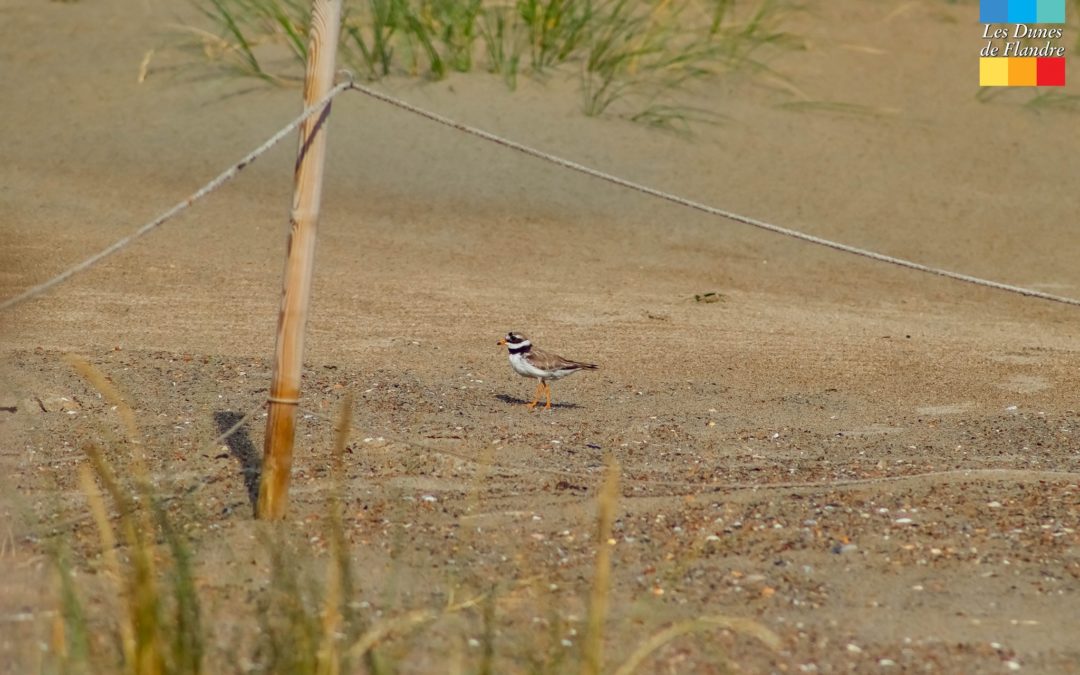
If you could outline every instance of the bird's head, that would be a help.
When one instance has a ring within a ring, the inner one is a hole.
[[[500,346],[504,345],[513,348],[521,346],[530,343],[527,337],[520,333],[514,332],[510,332],[496,344]]]

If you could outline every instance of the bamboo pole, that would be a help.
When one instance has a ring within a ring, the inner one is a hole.
[[[273,378],[270,390],[262,469],[256,514],[259,519],[278,520],[284,517],[287,506],[303,358],[304,334],[311,288],[317,225],[321,198],[326,142],[326,126],[331,106],[328,102],[322,112],[307,119],[300,127],[298,156],[294,174],[294,188],[281,307],[278,321]],[[327,95],[333,84],[341,14],[341,0],[313,0],[313,4],[304,90],[304,106],[310,107]]]

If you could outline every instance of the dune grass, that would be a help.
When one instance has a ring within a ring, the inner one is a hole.
[[[129,470],[132,485],[125,487],[100,447],[90,442],[84,446],[88,461],[80,470],[80,484],[98,532],[103,568],[115,586],[114,603],[106,607],[114,628],[113,643],[119,645],[121,667],[115,670],[103,665],[109,658],[103,655],[108,643],[99,638],[93,641],[87,612],[72,581],[72,567],[65,555],[57,556],[57,569],[60,581],[59,623],[54,627],[53,639],[59,672],[124,672],[136,674],[200,674],[204,648],[198,596],[195,587],[191,557],[182,536],[174,529],[151,486],[143,455],[145,450],[132,407],[114,385],[100,371],[78,357],[68,357],[69,363],[116,409],[125,429],[127,445],[131,448]],[[116,532],[99,483],[113,503],[120,536]],[[164,551],[159,551],[159,541],[164,543]]]
[[[580,79],[581,109],[587,116],[614,114],[648,124],[676,127],[710,119],[709,111],[687,107],[680,96],[688,89],[734,71],[766,71],[770,50],[800,48],[801,42],[783,29],[784,20],[796,7],[792,0],[642,0],[463,0],[345,0],[339,61],[360,77],[375,80],[390,76],[407,76],[439,80],[451,72],[485,71],[499,76],[512,90],[523,76],[539,79],[563,77]],[[310,4],[301,0],[195,0],[205,24],[184,26],[185,46],[198,54],[197,62],[218,68],[230,76],[254,78],[273,84],[295,84],[303,75]]]
[[[778,647],[777,637],[757,622],[723,617],[700,617],[660,626],[634,649],[618,649],[619,664],[605,667],[605,644],[611,650],[613,577],[616,561],[613,525],[618,517],[620,467],[611,457],[597,496],[594,564],[581,643],[571,650],[563,638],[567,627],[543,570],[509,583],[489,581],[488,590],[456,599],[452,590],[440,606],[408,608],[389,602],[381,614],[373,614],[357,601],[363,576],[354,569],[343,517],[346,491],[344,459],[351,421],[351,398],[345,397],[336,421],[323,514],[325,554],[314,556],[306,536],[299,538],[289,522],[253,524],[268,564],[250,599],[230,607],[227,627],[213,624],[204,611],[204,585],[197,580],[217,572],[200,568],[177,520],[184,510],[157,495],[142,455],[148,451],[140,435],[132,405],[102,372],[80,359],[71,358],[73,365],[117,412],[126,436],[109,449],[88,442],[79,481],[97,539],[81,549],[73,537],[59,539],[54,551],[56,613],[42,673],[129,673],[133,675],[193,675],[212,672],[248,672],[317,675],[396,673],[414,650],[429,654],[437,642],[470,646],[437,662],[438,672],[497,673],[513,663],[514,671],[587,674],[644,672],[650,656],[664,645],[691,633],[720,628],[755,639],[772,650]],[[548,610],[547,631],[530,622],[515,624],[499,616],[500,608],[517,606],[530,593],[541,599],[533,611]],[[76,581],[87,567],[99,570],[97,592]],[[226,654],[221,654],[221,631],[232,631],[243,638]],[[408,539],[396,544],[407,549]]]

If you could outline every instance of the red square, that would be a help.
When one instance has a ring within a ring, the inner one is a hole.
[[[1037,86],[1065,86],[1065,58],[1051,57],[1037,58]]]

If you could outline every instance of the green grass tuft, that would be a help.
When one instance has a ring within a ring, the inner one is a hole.
[[[649,125],[686,130],[693,123],[720,119],[681,102],[681,96],[694,86],[738,70],[769,72],[765,60],[778,50],[800,47],[802,43],[781,28],[794,7],[791,0],[757,0],[737,5],[731,0],[519,0],[346,0],[339,50],[341,62],[362,77],[374,80],[394,75],[440,79],[452,72],[486,71],[497,75],[513,90],[522,74],[541,79],[557,76],[580,78],[583,113],[591,116],[612,114]],[[294,83],[302,76],[310,8],[299,0],[195,0],[208,26],[186,26],[184,48],[198,51],[197,62],[218,66],[227,76],[252,78],[278,85]]]

